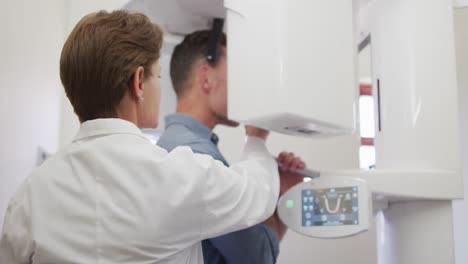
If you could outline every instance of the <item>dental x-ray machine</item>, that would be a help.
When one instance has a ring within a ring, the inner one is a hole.
[[[454,263],[454,247],[451,200],[463,198],[460,150],[452,0],[224,0],[185,0],[157,1],[133,0],[126,7],[145,12],[168,33],[165,48],[180,41],[180,36],[201,28],[210,28],[213,18],[224,18],[228,40],[228,114],[231,119],[286,134],[316,138],[353,133],[356,129],[357,103],[358,98],[356,60],[359,46],[370,44],[372,49],[372,75],[377,123],[375,140],[376,152],[376,169],[371,171],[354,170],[344,171],[321,171],[319,177],[295,186],[281,197],[278,206],[279,216],[290,228],[304,235],[322,238],[335,238],[348,236],[367,230],[374,212],[381,211],[387,222],[376,223],[379,230],[385,230],[385,236],[378,239],[379,264],[427,264]]]

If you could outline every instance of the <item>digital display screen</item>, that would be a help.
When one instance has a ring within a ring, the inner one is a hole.
[[[358,186],[353,187],[334,188],[320,189],[306,189],[302,190],[302,225],[305,227],[322,226],[359,225],[358,189]]]

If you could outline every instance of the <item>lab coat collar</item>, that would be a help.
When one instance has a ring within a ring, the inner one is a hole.
[[[148,139],[135,124],[125,120],[117,118],[107,118],[103,119],[96,119],[88,121],[82,123],[78,133],[73,142],[80,140],[90,137],[106,135],[111,134],[132,134],[143,138],[147,140]]]

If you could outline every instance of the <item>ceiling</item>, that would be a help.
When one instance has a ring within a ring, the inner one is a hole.
[[[196,30],[209,28],[213,17],[224,17],[225,15],[223,0],[131,0],[123,7],[129,10],[142,12],[148,16],[154,22],[163,27],[165,32],[177,35],[184,35]]]

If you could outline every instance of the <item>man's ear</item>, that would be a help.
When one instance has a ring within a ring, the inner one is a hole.
[[[210,67],[206,64],[200,64],[197,71],[197,81],[199,85],[198,85],[201,89],[203,93],[208,94],[211,92],[211,84]]]
[[[136,100],[143,100],[144,86],[144,68],[140,65],[135,71],[132,77],[131,82],[131,88],[130,86],[132,97]]]

